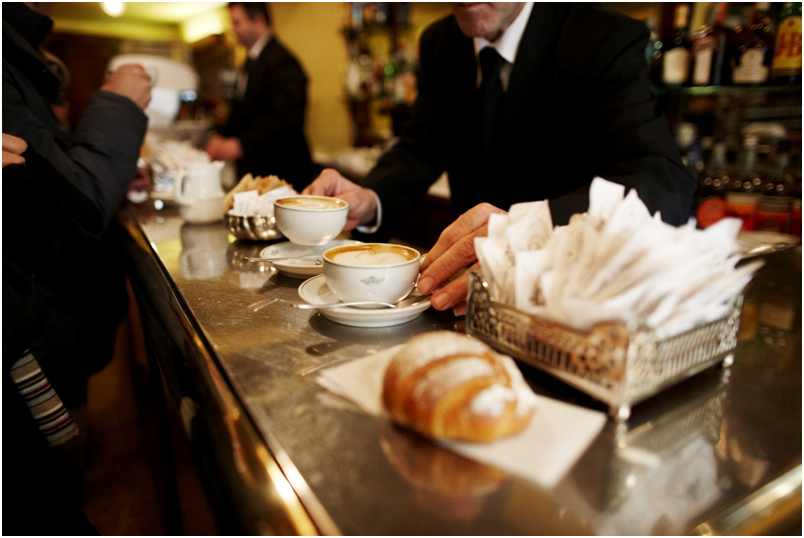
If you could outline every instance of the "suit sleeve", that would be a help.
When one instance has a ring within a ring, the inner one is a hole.
[[[241,132],[234,135],[239,139],[245,154],[271,151],[271,140],[283,136],[290,131],[297,131],[303,134],[306,103],[307,79],[301,67],[290,56],[262,72],[251,75],[257,77],[265,77],[263,83],[268,90],[267,95],[263,97],[272,100],[272,113],[259,115],[250,118],[245,129]]]
[[[96,205],[102,214],[103,222],[107,223],[125,196],[128,186],[136,173],[136,164],[147,126],[147,116],[127,98],[106,91],[97,91],[91,96],[78,124],[72,143],[66,148],[58,143],[49,129],[31,112],[17,87],[7,80],[4,72],[3,87],[3,125],[4,131],[24,139],[32,148],[49,161],[82,193]]]
[[[597,54],[573,60],[584,67],[589,107],[589,124],[580,129],[588,134],[584,144],[595,160],[595,174],[636,190],[651,212],[660,211],[664,221],[677,225],[685,223],[689,217],[692,197],[696,187],[695,179],[682,162],[665,117],[658,109],[650,88],[644,56],[648,35],[647,29],[638,21],[624,19],[617,25],[613,25],[596,47]],[[588,206],[588,187],[550,201],[555,223],[566,223],[574,212],[585,211]],[[578,49],[588,54],[591,49]]]
[[[394,146],[383,155],[375,167],[363,181],[362,186],[373,189],[378,195],[381,201],[383,210],[383,219],[381,227],[372,238],[376,239],[389,238],[412,208],[422,199],[430,185],[444,172],[445,166],[441,159],[438,141],[434,140],[432,122],[434,102],[431,86],[435,77],[434,47],[430,31],[425,31],[421,39],[420,49],[421,53],[420,68],[417,78],[417,98],[414,105],[411,123]]]

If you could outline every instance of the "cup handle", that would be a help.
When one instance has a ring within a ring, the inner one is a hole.
[[[186,176],[186,171],[183,169],[181,169],[176,172],[176,175],[173,182],[174,186],[173,190],[174,192],[174,202],[181,204],[186,204],[192,202],[183,196],[184,180]]]

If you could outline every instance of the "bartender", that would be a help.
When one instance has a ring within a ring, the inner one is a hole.
[[[265,176],[273,174],[291,183],[298,191],[308,185],[319,171],[312,161],[308,144],[304,134],[304,121],[307,103],[307,78],[299,62],[275,37],[266,2],[249,3],[229,3],[229,10],[233,30],[241,44],[248,48],[248,56],[244,69],[239,75],[230,117],[218,135],[212,135],[205,149],[211,159],[235,163],[240,177],[248,173]]]
[[[421,38],[418,95],[411,124],[396,145],[384,155],[359,187],[333,170],[325,170],[304,193],[336,196],[350,202],[348,227],[374,240],[387,240],[443,171],[448,173],[453,207],[464,214],[444,231],[423,265],[418,287],[424,294],[433,292],[432,305],[439,310],[454,308],[457,315],[465,311],[466,275],[441,285],[475,262],[474,237],[485,235],[488,216],[518,202],[549,199],[554,225],[566,224],[572,214],[587,211],[589,185],[596,175],[634,189],[652,212],[660,212],[664,221],[678,225],[687,221],[696,181],[684,167],[664,116],[657,110],[643,57],[649,34],[645,24],[591,4],[560,3],[454,3],[451,15],[427,27]]]

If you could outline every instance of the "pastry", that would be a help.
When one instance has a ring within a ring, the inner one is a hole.
[[[384,374],[382,398],[385,407],[392,419],[421,433],[440,439],[486,442],[519,432],[527,426],[534,412],[535,397],[511,358],[497,353],[483,343],[471,337],[448,331],[435,331],[413,337],[392,359]]]

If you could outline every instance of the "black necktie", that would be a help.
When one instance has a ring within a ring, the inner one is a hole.
[[[251,71],[255,63],[255,61],[252,57],[248,56],[244,64],[243,70],[246,74],[250,74]]]
[[[482,76],[479,93],[482,104],[482,151],[485,156],[488,152],[494,139],[497,126],[499,121],[504,94],[500,77],[501,68],[506,62],[493,47],[484,47],[479,54]]]
[[[242,68],[237,80],[236,95],[236,100],[243,100],[245,96],[249,75],[255,63],[254,59],[248,56]]]

